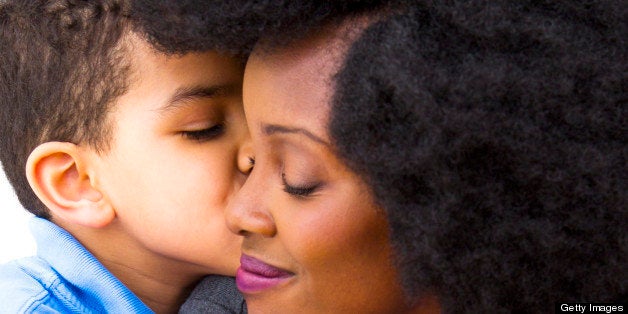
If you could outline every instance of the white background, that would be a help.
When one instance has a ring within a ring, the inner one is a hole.
[[[28,229],[28,221],[31,216],[19,203],[12,189],[5,176],[4,171],[0,171],[0,264],[1,264],[16,258],[33,255],[35,252],[35,243]]]

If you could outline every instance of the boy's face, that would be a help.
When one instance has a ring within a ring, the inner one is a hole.
[[[211,52],[188,54],[181,56],[166,56],[154,51],[144,42],[133,38],[132,56],[132,75],[129,80],[128,92],[119,98],[108,116],[112,131],[111,148],[102,154],[94,154],[96,176],[90,177],[116,212],[115,227],[120,229],[121,249],[127,251],[129,257],[145,259],[156,265],[175,265],[182,273],[234,275],[238,266],[241,239],[227,230],[223,216],[224,209],[245,180],[246,175],[238,170],[238,158],[242,159],[241,146],[249,139],[241,101],[242,65],[237,60]]]

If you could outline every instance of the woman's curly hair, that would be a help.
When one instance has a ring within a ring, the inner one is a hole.
[[[532,313],[553,312],[554,302],[625,302],[628,296],[628,229],[626,152],[628,139],[626,115],[628,59],[627,49],[626,6],[622,1],[477,1],[420,1],[412,12],[393,16],[370,26],[352,47],[337,78],[329,131],[342,158],[366,179],[387,214],[403,283],[409,295],[418,298],[425,292],[436,292],[446,313]]]

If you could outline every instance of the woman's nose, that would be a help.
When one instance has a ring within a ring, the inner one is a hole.
[[[257,174],[254,168],[249,177],[230,203],[225,212],[225,217],[228,227],[233,233],[247,237],[255,235],[260,235],[264,237],[273,237],[276,233],[276,228],[272,214],[268,207],[267,199],[269,199],[268,195],[269,189],[264,188],[265,183],[263,182],[265,178],[270,178],[270,176],[264,176]]]

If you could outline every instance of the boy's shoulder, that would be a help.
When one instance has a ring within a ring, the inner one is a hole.
[[[45,219],[33,217],[30,222],[31,231],[37,244],[37,256],[19,259],[0,266],[0,313],[30,313],[34,312],[87,313],[152,313],[146,305],[106,269],[80,242],[64,229]]]
[[[27,313],[64,308],[59,299],[54,296],[51,292],[58,288],[61,283],[60,279],[52,267],[44,260],[38,257],[27,257],[0,265],[0,312],[15,313]]]

